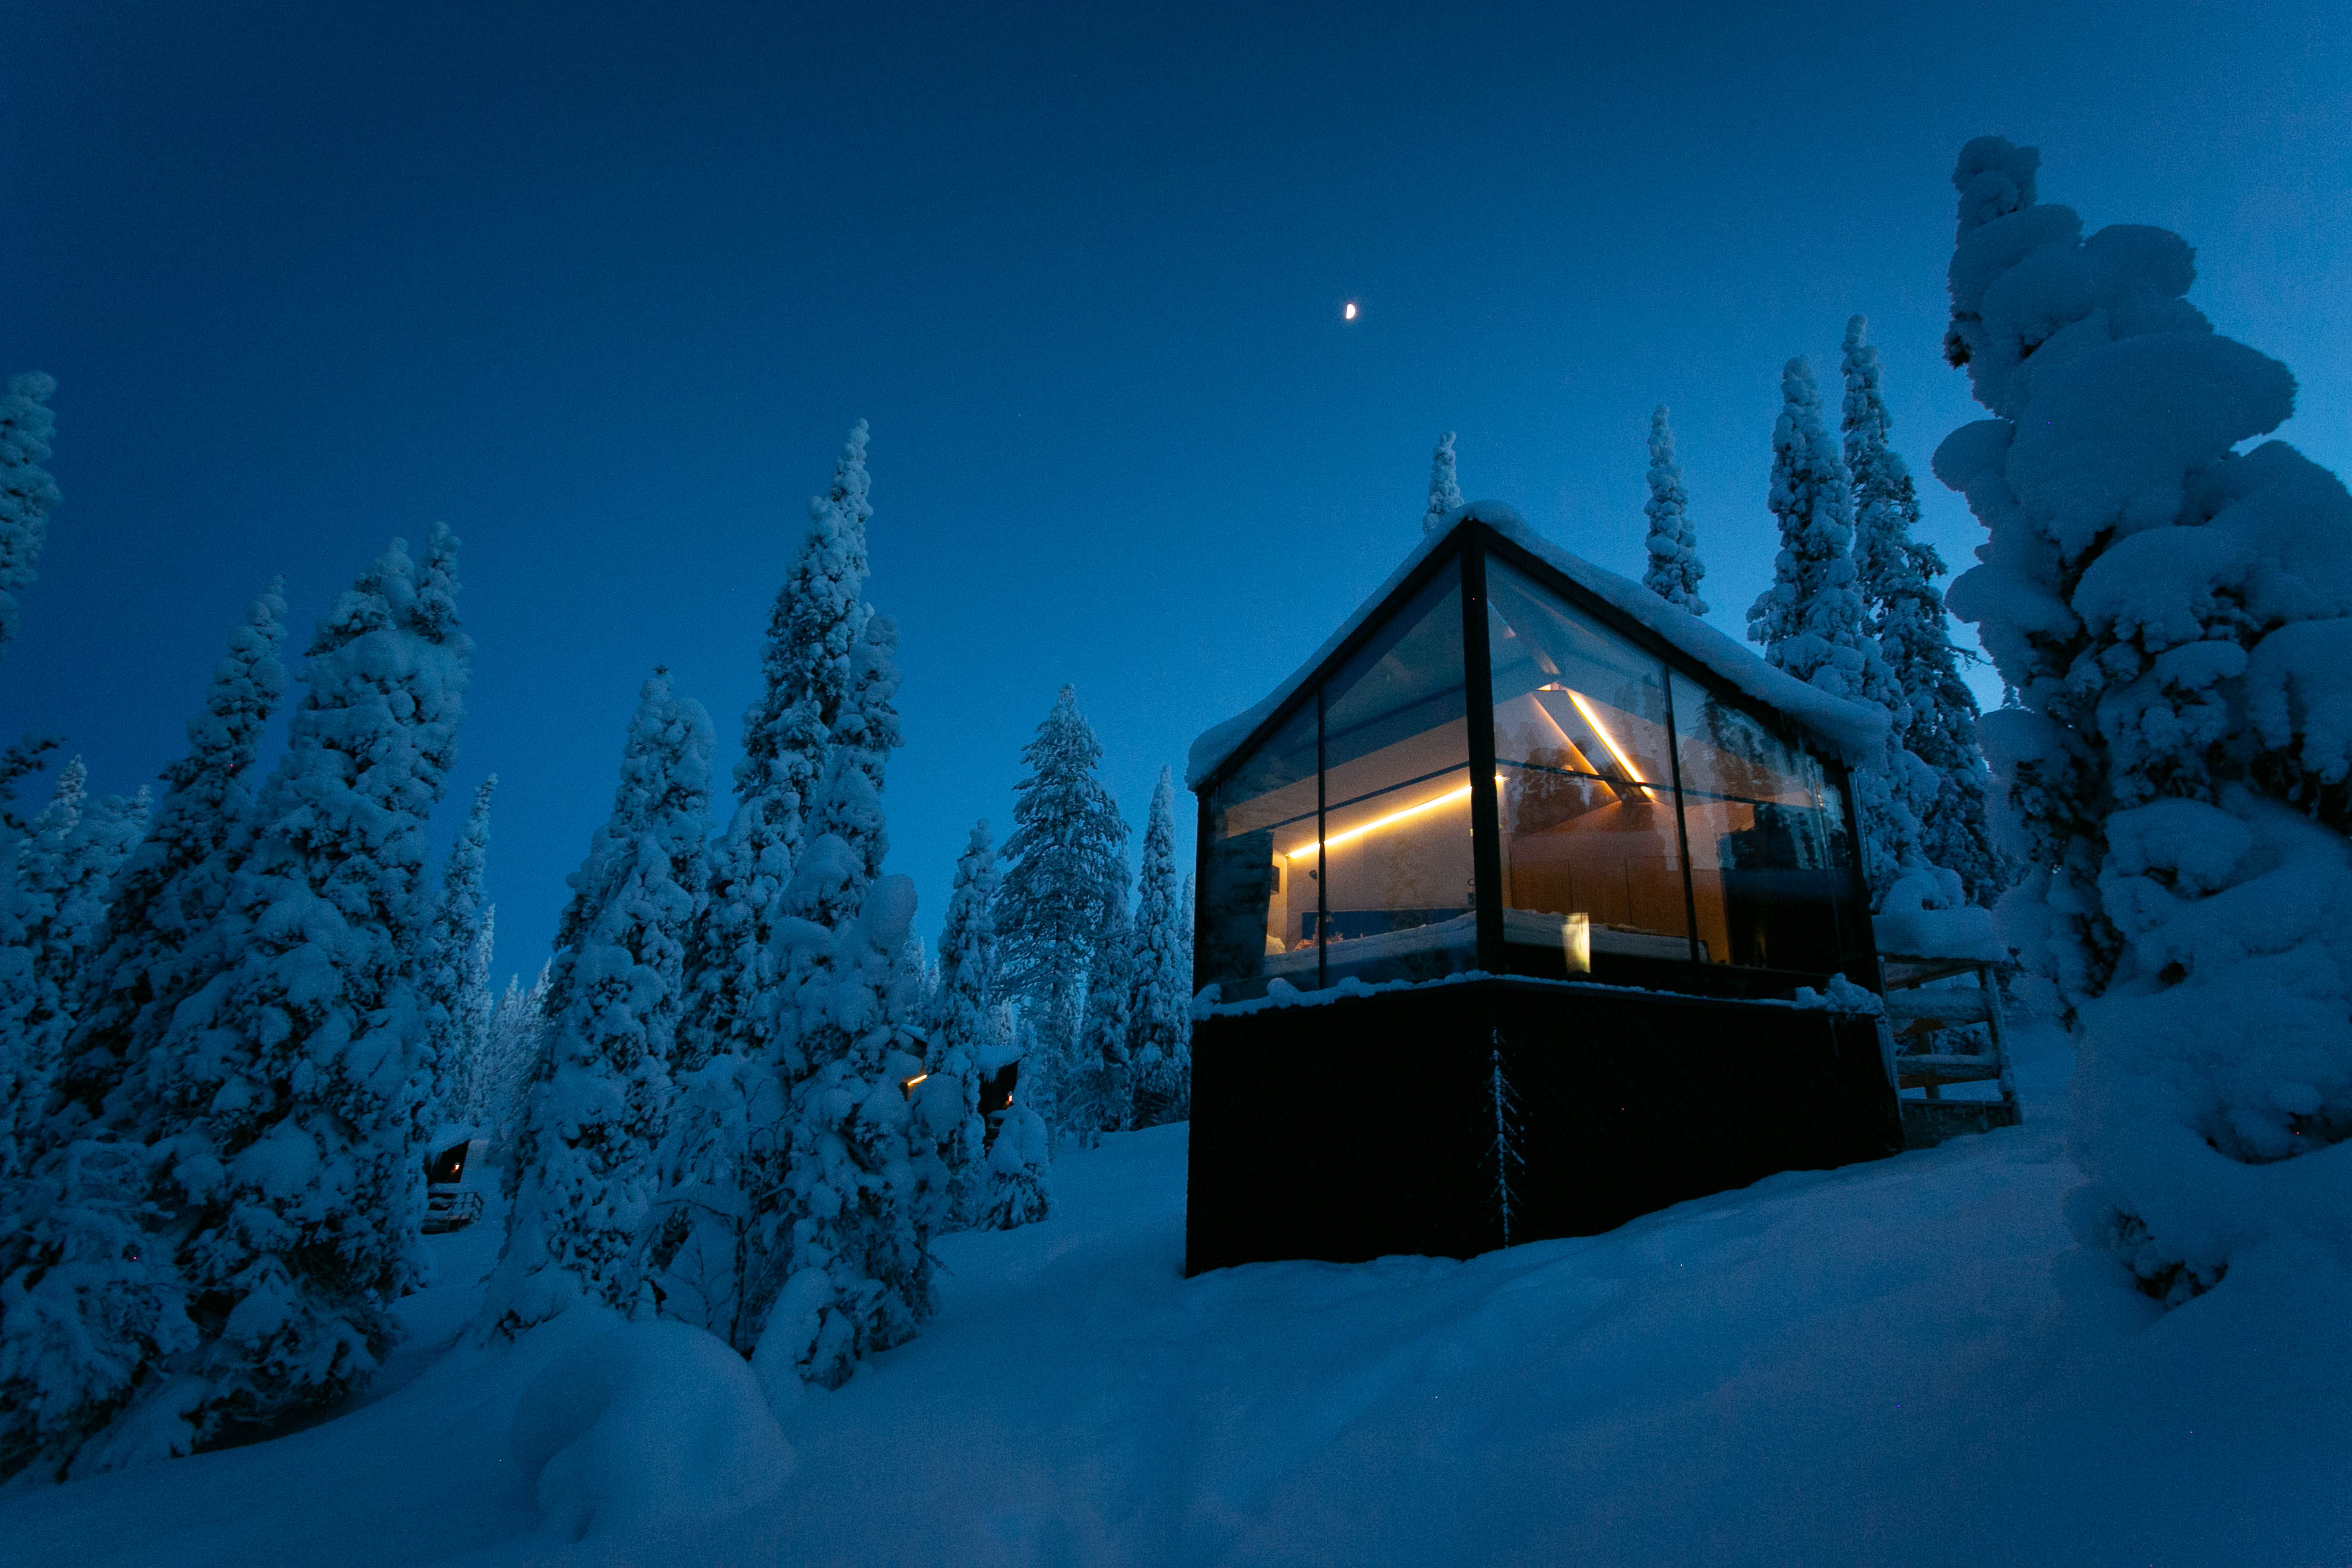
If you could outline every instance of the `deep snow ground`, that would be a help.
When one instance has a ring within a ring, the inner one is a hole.
[[[419,1331],[365,1406],[268,1444],[16,1497],[0,1508],[10,1563],[383,1564],[429,1561],[739,1563],[2337,1563],[2352,1562],[2352,1322],[2339,1268],[2244,1278],[2162,1316],[2072,1245],[2062,1222],[2063,1044],[2046,1035],[2028,1044],[2028,1126],[1843,1172],[1792,1173],[1647,1217],[1604,1237],[1528,1245],[1475,1260],[1265,1265],[1181,1279],[1182,1128],[1118,1137],[1057,1167],[1058,1216],[1024,1231],[946,1238],[944,1310],[918,1342],[877,1359],[839,1393],[805,1394],[775,1413],[792,1458],[759,1447],[768,1499],[746,1510],[651,1478],[665,1461],[700,1476],[748,1442],[738,1389],[698,1394],[695,1369],[653,1357],[645,1376],[708,1419],[658,1414],[617,1428],[627,1473],[597,1483],[669,1516],[569,1540],[550,1526],[509,1451],[516,1404],[539,1371],[613,1329],[609,1317],[559,1321],[499,1357],[453,1341],[478,1289],[454,1279],[483,1260],[480,1230],[447,1239],[444,1285],[408,1304]],[[588,1349],[541,1386],[572,1387],[602,1350]]]

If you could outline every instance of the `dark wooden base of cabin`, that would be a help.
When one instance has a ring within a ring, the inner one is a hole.
[[[1905,1133],[1873,1020],[1815,1010],[1496,978],[1202,1019],[1194,1025],[1185,1271],[1297,1258],[1351,1263],[1396,1253],[1466,1258],[1507,1244],[1497,1173],[1496,1068],[1499,1061],[1516,1160],[1508,1173],[1508,1243],[1598,1233],[1673,1203],[1742,1185],[1782,1170],[1828,1168],[1899,1152]]]

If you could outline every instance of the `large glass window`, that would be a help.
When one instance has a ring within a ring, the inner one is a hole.
[[[1317,708],[1311,700],[1218,784],[1213,795],[1201,891],[1201,950],[1196,966],[1196,985],[1219,984],[1223,1001],[1261,996],[1269,979],[1278,975],[1305,989],[1318,984],[1315,942],[1318,907],[1313,860],[1295,861],[1286,851],[1316,840],[1318,808]]]
[[[1322,698],[1325,825],[1321,866],[1327,979],[1421,979],[1475,967],[1473,837],[1470,820],[1465,671],[1459,571],[1451,567],[1439,574],[1328,682]]]
[[[1778,738],[1749,716],[1677,673],[1673,689],[1696,913],[1703,956],[1717,963],[1825,973],[1845,968],[1848,942],[1860,917],[1853,900],[1853,852],[1846,830],[1844,802],[1816,759]]]
[[[1502,891],[1510,967],[1520,973],[1584,973],[1638,983],[1650,964],[1686,963],[1692,955],[1680,837],[1675,816],[1664,667],[1507,565],[1491,560],[1487,569],[1490,650],[1500,813]]]

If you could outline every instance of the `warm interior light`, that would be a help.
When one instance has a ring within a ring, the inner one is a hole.
[[[1471,786],[1465,784],[1455,790],[1337,834],[1323,841],[1326,848],[1339,845],[1372,831],[1470,795]],[[1313,858],[1317,846],[1313,840],[1283,854],[1289,858]],[[1498,786],[1503,783],[1502,775],[1498,773],[1496,781]]]
[[[1419,815],[1434,808],[1467,797],[1472,787],[1465,784],[1455,790],[1337,834],[1323,841],[1326,848],[1343,843],[1374,830]],[[1285,854],[1291,858],[1311,858],[1316,853],[1317,844],[1311,841]]]
[[[902,1094],[910,1100],[913,1089],[927,1079],[930,1075],[926,1071],[902,1080]]]
[[[1572,703],[1623,771],[1629,781],[1638,781],[1640,774],[1630,759],[1580,694],[1562,686]],[[1645,787],[1638,784],[1645,797],[1654,802],[1655,795]]]

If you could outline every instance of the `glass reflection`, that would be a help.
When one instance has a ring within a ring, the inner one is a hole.
[[[1749,716],[1677,673],[1673,689],[1697,929],[1704,954],[1717,963],[1827,973],[1845,968],[1846,936],[1857,924],[1843,799],[1815,758],[1780,740]]]
[[[1368,981],[1430,978],[1474,966],[1475,947],[1462,603],[1458,568],[1449,566],[1404,605],[1387,627],[1333,677],[1323,692],[1325,832],[1322,855],[1324,974],[1331,983],[1350,975]]]
[[[1280,849],[1315,837],[1318,804],[1315,705],[1311,701],[1219,783],[1211,800],[1210,837],[1203,857],[1196,985],[1217,984],[1225,1001],[1263,995],[1267,981],[1277,975],[1304,989],[1317,984],[1316,925],[1317,896],[1313,860],[1295,861]]]
[[[1514,971],[1540,973],[1599,973],[1600,977],[1638,982],[1643,963],[1685,962],[1691,957],[1688,910],[1674,797],[1665,673],[1662,666],[1500,561],[1489,561],[1487,574],[1506,935]]]

